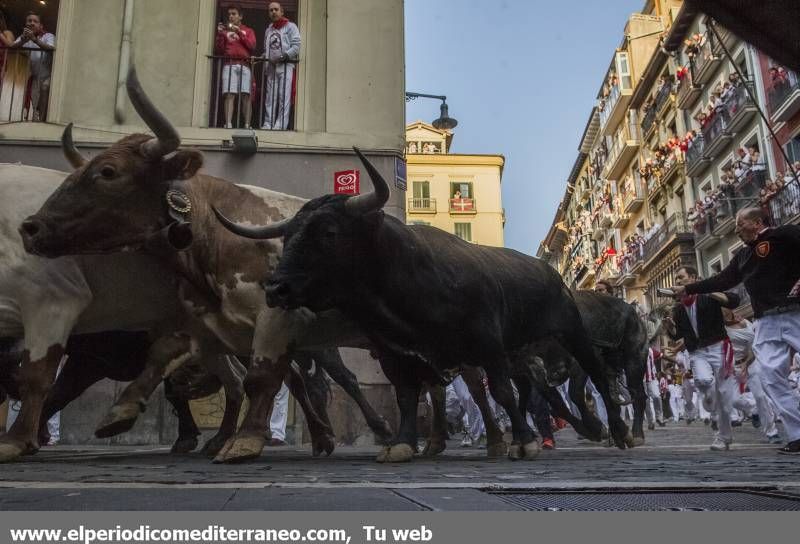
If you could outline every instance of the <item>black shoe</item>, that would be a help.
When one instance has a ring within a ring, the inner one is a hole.
[[[687,418],[686,420],[686,424],[689,425],[693,424],[694,418]]]
[[[655,424],[653,423],[649,423],[648,426],[648,430],[654,430],[655,428]]]
[[[710,424],[710,420],[707,418],[706,417],[703,421],[706,426],[708,426]]]
[[[758,428],[761,426],[760,417],[758,414],[753,414],[751,417],[751,421],[752,425],[754,428]]]
[[[713,420],[711,422],[711,426],[712,430],[717,431],[718,431],[718,425],[717,421]]]
[[[742,422],[740,420],[736,420],[731,422],[731,426],[734,427],[740,427],[742,426]]]
[[[782,448],[778,449],[778,454],[793,455],[800,455],[800,439],[786,443],[788,444]]]
[[[667,424],[663,421],[656,420],[659,427],[665,427],[666,425]]]

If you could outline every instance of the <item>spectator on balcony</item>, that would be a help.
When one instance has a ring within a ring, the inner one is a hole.
[[[5,65],[7,57],[7,52],[5,48],[11,47],[15,40],[14,35],[8,27],[6,15],[4,11],[0,7],[0,88],[2,85],[3,76],[5,73]]]
[[[769,68],[769,73],[771,81],[773,88],[785,86],[789,82],[788,75],[787,71],[781,66],[775,65]]]
[[[264,48],[268,63],[266,69],[266,92],[265,111],[262,129],[271,130],[286,130],[289,125],[291,112],[295,91],[295,64],[299,57],[301,42],[301,37],[298,27],[284,16],[283,7],[277,2],[271,2],[268,7],[269,18],[271,22],[265,33]]]
[[[215,44],[215,54],[223,57],[222,78],[221,92],[223,97],[225,120],[225,129],[233,128],[232,122],[236,99],[239,98],[240,115],[244,116],[244,128],[250,128],[251,116],[251,91],[252,81],[249,57],[253,55],[256,43],[256,37],[254,31],[242,23],[243,15],[240,7],[232,6],[227,9],[228,25],[218,23]]]
[[[757,146],[753,145],[748,147],[748,154],[750,158],[751,169],[755,172],[762,172],[766,171],[766,167],[765,163],[761,159],[760,152]]]
[[[461,199],[462,197],[461,191],[458,189],[454,192],[453,197],[453,199],[456,200]]]
[[[416,142],[412,142],[409,144],[408,153],[411,154],[415,154],[419,151],[416,150],[418,149],[417,146]]]
[[[741,82],[740,78],[737,72],[731,72],[731,74],[729,74],[728,80],[731,84],[734,87],[738,87]]]
[[[22,34],[13,43],[11,47],[29,50],[25,53],[29,56],[29,67],[30,75],[27,85],[24,102],[26,112],[33,108],[32,121],[46,121],[48,101],[49,101],[50,82],[52,67],[52,53],[55,48],[55,36],[47,31],[42,24],[40,16],[32,11],[26,17],[26,23]]]

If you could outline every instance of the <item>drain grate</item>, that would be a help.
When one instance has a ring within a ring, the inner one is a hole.
[[[529,511],[795,511],[800,510],[800,497],[772,491],[741,489],[710,490],[700,489],[644,489],[622,490],[547,490],[492,490],[488,492],[514,505]]]

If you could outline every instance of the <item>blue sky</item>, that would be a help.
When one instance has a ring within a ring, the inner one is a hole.
[[[534,255],[552,221],[556,207],[564,191],[566,179],[576,157],[579,140],[616,47],[620,44],[627,16],[643,7],[645,0],[511,0],[496,2],[469,0],[405,0],[406,91],[447,95],[450,115],[458,120],[451,153],[499,153],[506,157],[503,185],[503,200],[508,219],[505,230],[506,246]],[[409,123],[419,119],[429,122],[439,116],[439,101],[419,98],[407,104],[406,116]]]

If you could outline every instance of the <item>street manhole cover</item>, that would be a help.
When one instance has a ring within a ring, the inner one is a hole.
[[[793,511],[800,510],[800,497],[772,491],[740,489],[713,490],[695,489],[644,489],[622,490],[547,490],[491,490],[490,493],[514,505],[530,511]]]

